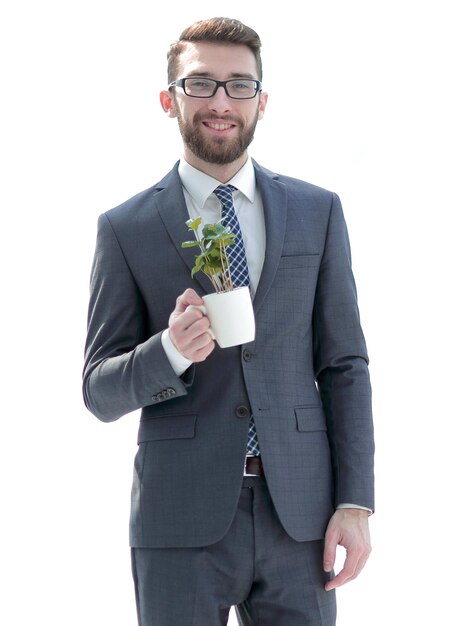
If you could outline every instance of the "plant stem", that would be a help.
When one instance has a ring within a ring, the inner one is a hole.
[[[222,274],[224,285],[225,290],[233,290],[233,285],[229,268],[229,263],[225,245],[222,241],[220,246],[221,250],[221,254]],[[226,263],[227,260],[227,265]]]

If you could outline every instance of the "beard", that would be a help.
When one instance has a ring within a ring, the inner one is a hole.
[[[238,136],[231,140],[216,137],[212,138],[204,136],[200,126],[202,119],[209,121],[211,120],[211,116],[196,113],[193,119],[192,123],[184,121],[178,108],[177,111],[177,118],[180,131],[184,144],[188,147],[195,156],[206,162],[219,165],[226,165],[232,163],[244,154],[253,139],[258,118],[258,110],[253,121],[248,127],[241,119],[233,117],[227,117],[223,119],[227,122],[232,122],[237,124],[238,130]],[[214,118],[219,120],[222,118],[214,116]]]

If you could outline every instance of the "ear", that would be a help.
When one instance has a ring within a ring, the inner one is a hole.
[[[266,106],[268,99],[268,95],[265,91],[260,93],[259,102],[259,106],[258,119],[260,120],[263,118]]]
[[[174,102],[172,96],[169,91],[160,91],[160,102],[163,109],[166,114],[171,118],[176,117],[176,111],[174,106]]]

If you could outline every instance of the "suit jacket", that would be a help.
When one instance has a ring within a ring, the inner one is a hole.
[[[162,348],[161,335],[179,294],[190,286],[202,295],[212,289],[206,276],[190,277],[195,251],[181,248],[181,242],[188,239],[187,212],[177,165],[162,181],[100,217],[91,283],[84,379],[84,399],[89,410],[106,423],[139,408],[141,412],[133,479],[130,534],[132,547],[172,547],[209,545],[224,537],[234,516],[242,483],[249,416],[254,415],[267,483],[281,523],[292,538],[301,541],[321,538],[336,504],[345,502],[373,508],[373,434],[367,350],[360,324],[347,232],[340,202],[335,194],[304,182],[272,173],[254,163],[257,183],[261,191],[266,225],[266,258],[255,298],[256,338],[252,343],[225,349],[216,348],[205,362],[193,365],[182,377],[176,376]]]

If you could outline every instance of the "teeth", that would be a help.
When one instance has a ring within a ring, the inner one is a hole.
[[[223,130],[227,130],[232,125],[228,124],[220,124],[208,123],[208,125],[209,127],[219,131]]]

